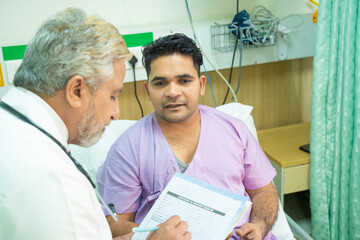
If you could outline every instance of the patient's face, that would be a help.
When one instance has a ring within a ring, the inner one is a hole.
[[[149,78],[145,85],[149,98],[155,109],[157,117],[170,122],[182,122],[188,120],[198,109],[199,97],[204,95],[206,78],[203,76],[199,77],[197,71],[194,66],[192,57],[176,54],[168,56],[163,56],[156,59],[151,63],[151,71],[149,75]]]

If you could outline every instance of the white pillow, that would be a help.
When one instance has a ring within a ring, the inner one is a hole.
[[[247,126],[256,139],[258,140],[257,133],[253,119],[251,115],[251,112],[253,108],[252,106],[246,105],[239,103],[227,103],[229,104],[222,105],[215,108],[230,115],[237,118],[241,119]]]
[[[107,154],[111,146],[120,135],[127,129],[137,121],[135,120],[115,120],[111,121],[110,125],[106,127],[105,131],[98,143],[88,148],[82,147],[75,145],[70,144],[69,146],[71,153],[74,158],[80,162],[80,163],[89,174],[94,183],[97,185],[96,176],[98,167],[106,160]]]

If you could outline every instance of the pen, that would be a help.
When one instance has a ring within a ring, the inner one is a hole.
[[[132,232],[146,232],[155,231],[160,227],[133,227],[132,230]]]
[[[103,207],[109,212],[115,221],[119,221],[118,220],[115,210],[114,212],[114,209],[111,209],[108,204],[106,204],[104,200],[101,196],[99,192],[96,190],[95,189],[96,196],[97,194],[98,199]],[[113,208],[113,205],[112,206]]]

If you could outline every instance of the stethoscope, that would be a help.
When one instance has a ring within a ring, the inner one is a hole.
[[[98,199],[103,207],[105,207],[114,219],[115,221],[119,221],[116,215],[116,212],[112,203],[108,204],[106,204],[104,200],[100,194],[96,189],[96,186],[88,174],[78,161],[74,158],[72,157],[70,153],[58,140],[45,130],[32,121],[27,117],[10,106],[4,102],[0,100],[0,107],[17,117],[21,120],[35,127],[36,128],[48,137],[60,147],[67,155],[72,161],[75,165],[78,170],[88,179],[94,189],[95,192]]]

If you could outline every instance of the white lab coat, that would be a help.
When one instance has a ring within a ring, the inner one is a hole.
[[[110,230],[101,208],[98,202],[93,188],[85,176],[79,171],[62,149],[49,138],[37,129],[0,108],[0,239],[12,240],[17,239],[55,240],[92,239],[101,240],[112,239]],[[1,99],[31,119],[61,142],[67,148],[68,133],[65,125],[61,119],[49,105],[36,95],[21,88],[13,88]]]

